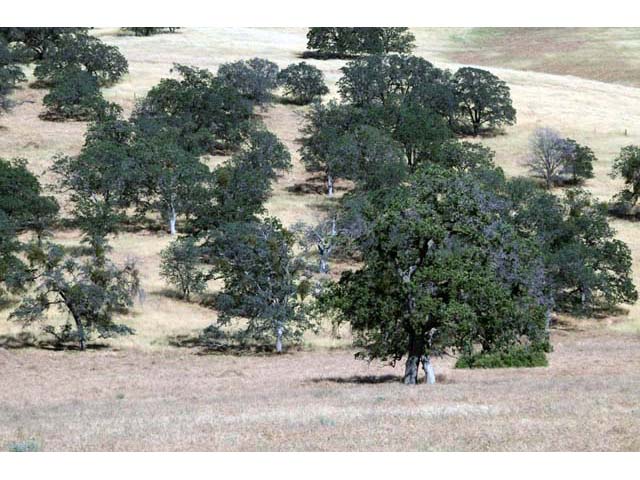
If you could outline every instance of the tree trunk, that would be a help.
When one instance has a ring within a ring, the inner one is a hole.
[[[404,385],[414,385],[417,383],[419,362],[420,358],[416,355],[409,355],[406,362],[404,378]]]
[[[424,354],[421,359],[422,366],[426,376],[426,384],[435,384],[436,382],[435,372],[429,356]]]
[[[282,345],[283,327],[281,323],[282,322],[280,322],[277,327],[276,334],[276,352],[281,354],[282,350]]]
[[[79,341],[79,346],[81,351],[84,351],[86,349],[85,340],[86,342],[84,328],[80,319],[76,318],[74,314],[74,319],[76,324]]]
[[[334,183],[333,178],[331,175],[327,175],[327,180],[328,196],[331,197],[333,196],[334,190]]]
[[[321,257],[320,260],[320,264],[319,268],[320,272],[321,273],[325,274],[328,273],[329,269],[327,260],[325,258]]]
[[[170,235],[175,236],[177,232],[176,229],[177,215],[175,210],[176,209],[172,207],[169,212],[169,219]]]

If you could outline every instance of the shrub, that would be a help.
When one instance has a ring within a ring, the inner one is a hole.
[[[34,439],[28,439],[28,440],[12,442],[8,444],[7,450],[10,452],[36,452],[41,451],[41,445]]]
[[[537,367],[545,367],[549,365],[544,351],[541,348],[521,347],[515,347],[507,351],[487,353],[476,353],[460,357],[455,364],[455,368],[514,368]]]
[[[189,300],[192,293],[201,293],[205,291],[206,287],[207,276],[198,266],[200,259],[200,250],[192,238],[185,238],[176,240],[161,252],[161,257],[162,261],[160,274],[168,283],[175,286],[180,290],[181,296],[184,300]]]
[[[323,73],[317,68],[304,62],[293,64],[282,70],[278,76],[278,80],[283,87],[285,96],[293,103],[300,104],[307,104],[330,92],[325,84]]]

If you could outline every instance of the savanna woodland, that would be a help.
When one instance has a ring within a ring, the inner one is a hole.
[[[598,54],[629,39],[640,41],[640,30],[554,29],[449,29],[316,27],[305,29],[202,29],[171,27],[67,28],[0,28],[0,366],[0,450],[640,450],[640,311],[637,305],[640,268],[640,86],[638,49],[611,58]],[[556,48],[572,40],[581,47],[558,58]],[[529,43],[540,45],[540,57],[530,58]]]

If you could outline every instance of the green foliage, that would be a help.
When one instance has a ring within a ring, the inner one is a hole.
[[[128,72],[128,63],[117,47],[105,44],[97,38],[83,33],[61,35],[56,41],[51,48],[48,48],[41,61],[34,70],[34,74],[37,79],[45,83],[58,82],[57,78],[70,69],[83,71],[93,77],[99,85],[108,85],[116,83],[120,78]]]
[[[13,105],[8,97],[12,91],[16,89],[19,83],[26,81],[26,77],[18,64],[19,60],[19,56],[14,48],[10,47],[5,40],[0,37],[0,114],[9,109]]]
[[[207,276],[200,266],[200,260],[203,253],[192,237],[178,239],[173,242],[161,252],[161,261],[160,274],[169,284],[178,288],[183,299],[189,301],[192,294],[198,294],[206,291],[207,281]]]
[[[53,223],[60,207],[52,196],[43,196],[41,186],[36,176],[27,169],[27,162],[23,159],[16,159],[9,161],[0,158],[0,209],[11,221],[16,231],[32,230],[41,234]]]
[[[25,326],[46,318],[46,312],[52,307],[57,307],[73,320],[76,330],[75,338],[79,343],[80,348],[84,349],[91,334],[95,333],[104,338],[112,335],[133,333],[132,329],[114,322],[114,316],[125,311],[133,305],[133,298],[140,288],[138,272],[133,262],[128,262],[122,267],[118,267],[104,257],[91,256],[85,259],[79,259],[66,255],[60,246],[53,244],[40,244],[32,246],[30,257],[35,273],[34,277],[35,285],[33,291],[23,298],[19,306],[9,316]],[[49,327],[47,331],[55,333],[55,329]],[[70,327],[66,327],[66,331],[70,332]]]
[[[235,89],[248,99],[258,104],[263,104],[269,102],[273,97],[272,92],[278,85],[278,81],[279,67],[274,63],[266,59],[258,58],[254,58],[247,60],[242,60],[235,62],[221,64],[218,70],[217,75],[223,84]]]
[[[252,104],[234,88],[215,78],[209,71],[176,64],[173,70],[180,74],[181,79],[163,79],[149,91],[146,97],[137,105],[132,117],[133,122],[139,130],[156,129],[160,123],[173,131],[184,149],[196,155],[212,152],[216,149],[225,149],[237,146],[249,126],[248,121],[252,114]]]
[[[633,284],[631,252],[625,243],[615,238],[615,230],[609,225],[605,206],[593,200],[592,196],[583,190],[569,190],[563,200],[538,188],[530,182],[516,179],[506,185],[513,209],[512,220],[519,229],[525,232],[540,245],[540,257],[544,263],[557,308],[566,311],[585,314],[597,309],[609,309],[618,303],[634,303],[637,299],[637,292]]]
[[[490,353],[479,353],[461,356],[456,362],[455,368],[520,368],[543,367],[549,366],[544,350],[532,348],[525,346],[518,346],[506,351],[502,351]]]
[[[627,211],[636,205],[640,196],[640,147],[634,145],[630,145],[622,148],[618,156],[614,159],[611,176],[614,178],[621,177],[624,181],[625,187],[614,199],[615,203],[622,205]]]
[[[7,292],[16,293],[23,291],[26,287],[29,280],[28,266],[24,262],[20,256],[22,252],[22,246],[18,238],[13,224],[8,216],[0,209],[0,300]]]
[[[279,83],[283,88],[286,99],[293,103],[301,105],[307,104],[330,92],[325,83],[323,73],[317,68],[305,62],[299,63],[290,65],[279,73],[278,78]]]
[[[124,32],[132,33],[136,36],[150,36],[163,33],[174,33],[181,27],[124,27],[120,29]]]
[[[63,120],[67,119],[86,120],[93,120],[105,114],[109,106],[102,96],[96,79],[85,71],[71,67],[66,70],[57,73],[52,87],[42,101],[47,110],[40,117],[49,120]]]
[[[535,344],[546,341],[545,325],[546,299],[536,245],[514,229],[502,215],[497,193],[478,173],[456,173],[433,166],[418,168],[408,183],[398,187],[370,211],[369,226],[357,241],[363,257],[363,267],[342,274],[339,282],[325,292],[320,300],[337,312],[339,321],[349,321],[363,357],[395,361],[407,355],[411,358],[440,354],[448,349],[469,353],[475,343],[480,343],[484,352],[507,349],[525,340]]]
[[[516,121],[516,111],[513,107],[509,88],[506,83],[493,74],[485,70],[469,67],[462,67],[454,74],[452,81],[455,97],[460,115],[463,120],[463,125],[470,126],[473,135],[477,135],[482,128],[494,129],[504,125],[513,125]]]
[[[307,56],[317,56],[323,58],[344,58],[352,55],[363,54],[387,54],[392,52],[403,53],[409,53],[414,47],[415,36],[409,32],[407,27],[366,27],[362,28],[352,27],[311,27],[307,34],[307,48],[315,52],[307,52]]]
[[[571,154],[566,157],[564,164],[564,173],[570,175],[572,183],[576,184],[585,179],[589,179],[594,177],[593,170],[593,164],[597,159],[592,149],[587,146],[579,144],[574,140],[570,138],[564,139],[569,146]]]
[[[293,236],[283,228],[277,220],[269,218],[261,222],[228,223],[214,233],[210,243],[213,272],[224,280],[224,287],[217,297],[216,304],[219,314],[219,325],[228,325],[234,317],[245,317],[247,322],[240,335],[245,340],[275,341],[276,351],[281,352],[283,340],[298,341],[310,325],[303,302],[308,289],[308,281],[305,274],[305,264],[292,250]]]
[[[143,211],[148,206],[159,212],[168,224],[171,235],[176,235],[176,223],[179,216],[193,214],[198,204],[206,200],[207,192],[206,188],[210,174],[209,168],[201,162],[198,156],[184,149],[171,130],[164,128],[159,128],[136,136],[131,149],[135,170],[139,175],[140,186],[137,195],[139,203],[144,203]]]
[[[45,55],[63,38],[75,34],[83,34],[89,29],[85,27],[2,27],[0,30],[0,38],[4,38],[5,42],[17,44],[29,52],[28,58],[25,58],[25,63],[44,60]]]

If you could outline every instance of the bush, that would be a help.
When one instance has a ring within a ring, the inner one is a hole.
[[[542,348],[520,347],[516,347],[507,351],[490,353],[477,353],[460,357],[455,364],[455,368],[514,368],[537,367],[544,367],[548,366],[548,362],[545,353]]]
[[[182,299],[189,300],[192,293],[201,293],[205,291],[206,287],[207,276],[198,266],[200,259],[200,250],[192,238],[185,238],[174,241],[165,249],[161,253],[161,270],[160,275],[170,284],[179,288]]]
[[[22,441],[12,442],[8,445],[7,450],[10,452],[36,452],[41,451],[41,446],[36,440],[32,439]]]
[[[279,67],[274,63],[268,60],[259,58],[251,58],[253,59],[222,64],[219,68],[218,73],[218,77],[223,83],[236,89],[245,97],[259,104],[265,103],[271,100],[272,95],[271,91],[278,87],[278,79]]]
[[[50,91],[43,99],[43,103],[48,110],[41,117],[48,120],[62,120],[66,119],[87,120],[94,120],[105,112],[108,106],[101,93],[96,78],[87,72],[79,69],[72,68],[56,76],[54,84]]]
[[[278,80],[284,89],[284,93],[292,103],[301,104],[307,104],[330,92],[325,84],[323,73],[317,68],[304,62],[293,64],[282,70],[278,76]]]

